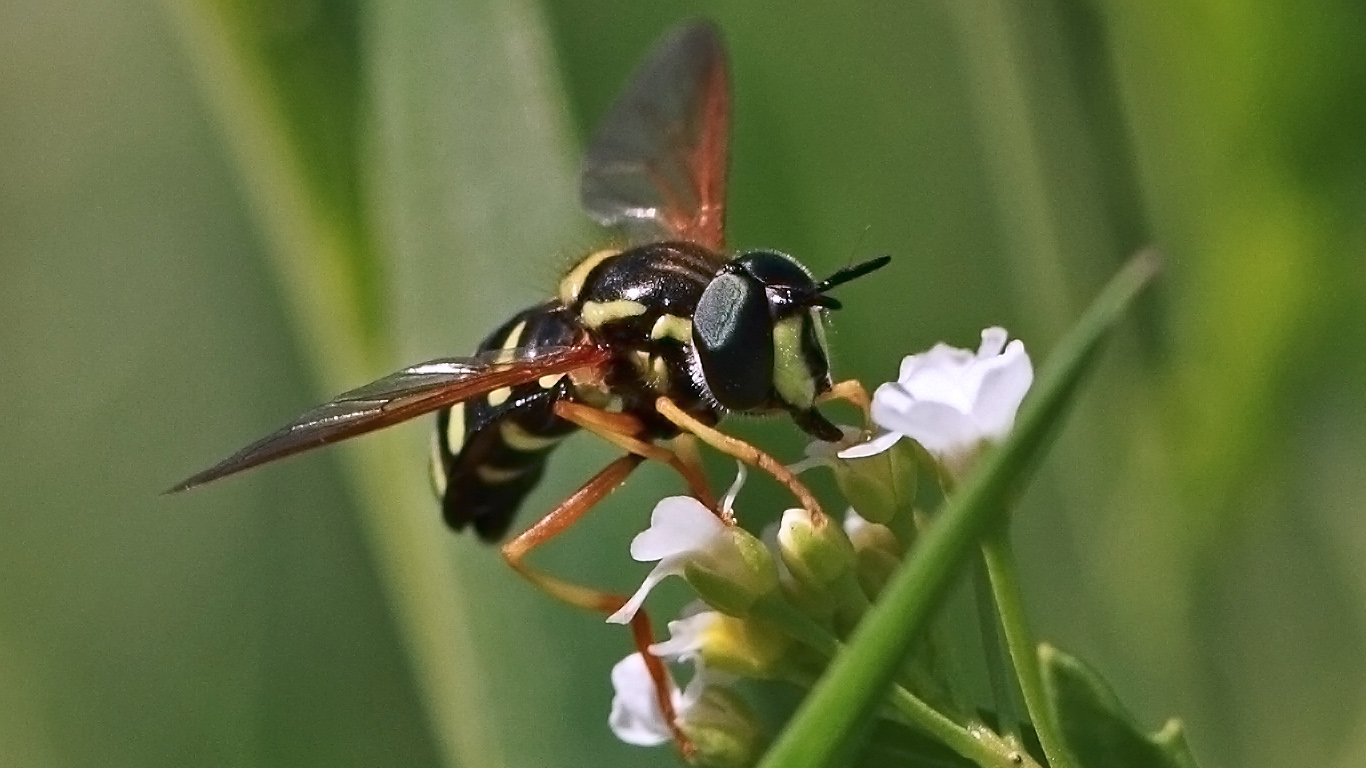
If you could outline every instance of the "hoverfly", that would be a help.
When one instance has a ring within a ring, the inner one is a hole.
[[[446,523],[456,530],[472,527],[485,541],[501,540],[519,506],[538,481],[551,450],[580,427],[597,433],[626,451],[546,516],[502,547],[509,564],[554,596],[579,606],[611,613],[621,606],[623,598],[558,580],[522,563],[527,552],[565,529],[610,492],[647,457],[677,468],[697,497],[716,508],[694,451],[677,446],[690,435],[773,473],[814,510],[811,494],[767,454],[713,428],[724,414],[787,413],[802,430],[824,441],[839,441],[843,434],[817,410],[817,402],[838,397],[867,402],[858,385],[833,385],[823,329],[826,313],[841,306],[827,290],[886,265],[888,256],[851,266],[819,281],[793,257],[766,249],[728,255],[723,241],[730,104],[727,60],[719,30],[705,20],[686,23],[661,40],[616,101],[589,145],[581,172],[581,205],[601,225],[624,229],[632,245],[593,252],[564,273],[555,296],[514,315],[484,341],[474,356],[423,362],[336,397],[171,489],[180,491],[300,452],[370,432],[429,412],[438,412],[431,469]],[[643,611],[632,624],[637,645],[644,652],[653,639]],[[658,661],[644,653],[662,693],[664,674]],[[670,713],[668,695],[661,693],[661,706]]]

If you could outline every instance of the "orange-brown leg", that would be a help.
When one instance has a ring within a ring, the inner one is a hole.
[[[656,400],[656,408],[660,414],[685,432],[692,434],[719,451],[767,472],[790,490],[806,510],[814,515],[823,515],[820,505],[811,492],[793,473],[770,455],[750,443],[727,435],[686,413],[667,397],[661,397]]]
[[[646,459],[643,455],[629,454],[615,460],[542,518],[502,547],[502,555],[511,567],[547,593],[571,605],[611,615],[622,607],[628,599],[622,596],[569,582],[532,568],[524,561],[529,552],[566,530],[606,496],[622,484],[630,473]],[[656,691],[656,701],[679,749],[686,758],[691,756],[695,748],[677,727],[671,695],[671,683],[663,663],[648,650],[655,639],[647,613],[640,609],[631,621],[633,644],[645,661]]]
[[[865,424],[871,424],[870,416],[871,400],[869,395],[862,383],[854,379],[849,379],[837,383],[827,392],[817,398],[818,403],[842,400],[850,403],[859,409],[864,416]]]
[[[566,401],[558,401],[554,408],[556,415],[589,431],[633,454],[667,464],[680,474],[687,483],[692,494],[707,507],[726,517],[719,509],[699,461],[689,461],[675,451],[649,442],[638,437],[644,432],[644,426],[639,419],[628,414],[611,412],[583,404]]]

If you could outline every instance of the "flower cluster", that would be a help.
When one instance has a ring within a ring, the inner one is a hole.
[[[1008,342],[1004,329],[988,328],[976,352],[941,345],[903,360],[897,380],[878,387],[872,399],[870,418],[878,429],[872,433],[846,428],[840,443],[814,443],[791,471],[831,468],[849,506],[841,526],[815,510],[791,509],[761,538],[725,520],[696,499],[680,496],[660,500],[648,526],[630,545],[633,559],[656,563],[637,591],[608,621],[628,623],[656,585],[669,576],[683,577],[704,603],[669,625],[670,637],[648,650],[675,669],[692,668],[685,686],[667,680],[675,721],[667,723],[660,707],[660,695],[639,652],[624,659],[611,672],[615,694],[609,724],[620,740],[637,745],[662,745],[681,733],[689,741],[685,754],[694,765],[752,766],[764,742],[764,734],[740,693],[743,680],[775,680],[808,687],[884,586],[910,547],[925,515],[916,508],[916,466],[927,466],[945,490],[964,477],[985,449],[1005,438],[1033,378],[1032,366],[1020,340]],[[912,663],[903,678],[909,696],[952,712],[951,688],[935,665]],[[722,505],[728,512],[743,481],[743,471]]]

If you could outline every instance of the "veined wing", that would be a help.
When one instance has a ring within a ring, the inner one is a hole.
[[[178,492],[288,456],[380,429],[498,389],[531,382],[542,377],[601,366],[611,357],[606,349],[592,345],[530,347],[514,350],[492,350],[473,357],[442,358],[415,365],[345,393],[305,413],[273,433],[249,445],[219,463],[182,481],[167,492]]]
[[[728,160],[730,101],[727,58],[719,30],[708,21],[694,21],[676,30],[660,41],[614,104],[589,145],[581,173],[581,204],[603,226],[624,226],[637,241],[686,240],[700,243],[723,257],[725,200]]]

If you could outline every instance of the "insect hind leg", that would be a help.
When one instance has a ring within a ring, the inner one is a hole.
[[[620,609],[628,600],[624,596],[570,582],[533,568],[524,561],[532,550],[559,535],[580,519],[600,501],[623,483],[632,471],[647,458],[635,453],[619,457],[529,528],[505,544],[501,550],[503,557],[511,567],[545,592],[566,603],[585,609],[610,615]],[[679,750],[685,758],[692,755],[695,748],[678,727],[671,694],[672,684],[664,665],[650,650],[654,635],[647,612],[642,609],[630,620],[633,643],[645,662],[655,688],[656,702]]]

